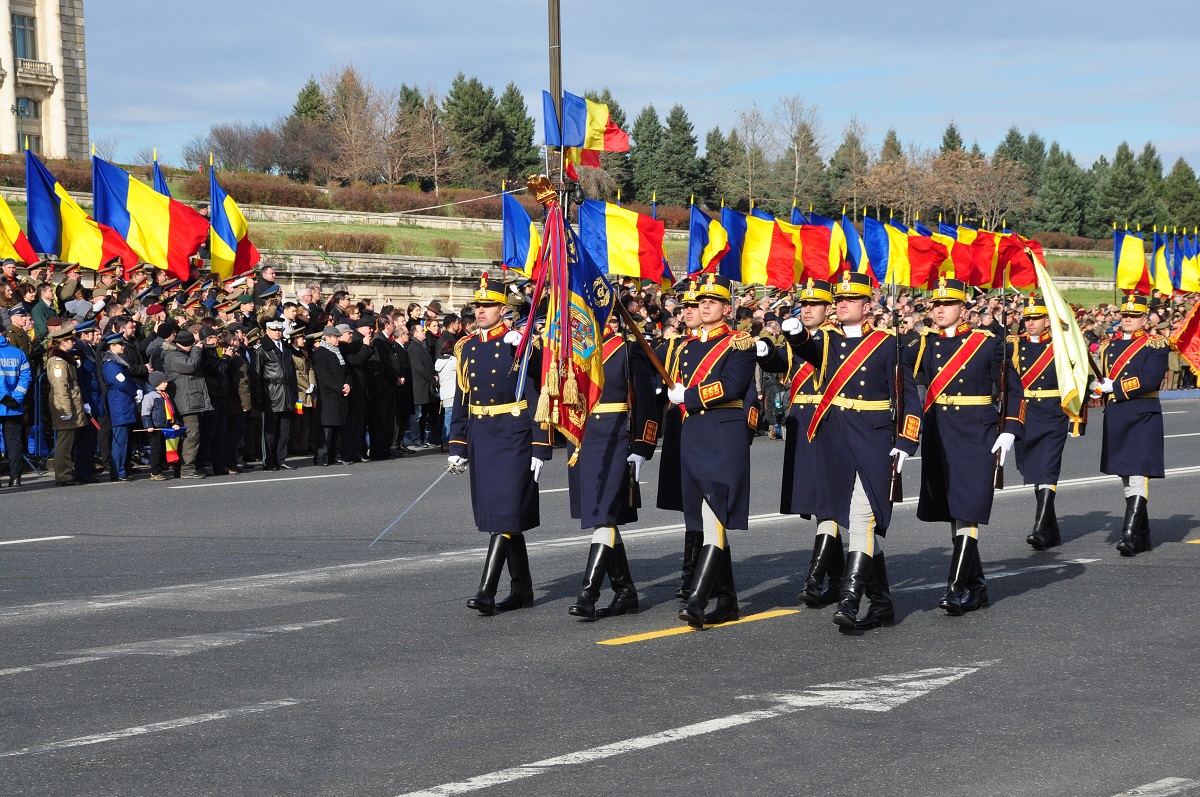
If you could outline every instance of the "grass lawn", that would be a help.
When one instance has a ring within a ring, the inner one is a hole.
[[[1084,306],[1089,308],[1101,303],[1112,303],[1114,299],[1113,291],[1109,290],[1071,289],[1062,292],[1065,299],[1071,304]]]

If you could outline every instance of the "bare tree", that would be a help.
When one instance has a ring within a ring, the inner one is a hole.
[[[919,211],[931,206],[930,199],[932,185],[930,177],[934,152],[911,145],[896,158],[875,163],[869,172],[864,185],[865,195],[878,207],[886,207],[893,211],[899,211],[902,222],[910,223]]]
[[[728,164],[717,177],[718,185],[722,193],[734,199],[745,199],[752,203],[772,196],[769,183],[770,163],[776,147],[770,124],[756,104],[747,109],[738,112],[737,119],[729,140]]]
[[[821,127],[821,117],[817,107],[806,103],[797,93],[780,97],[773,106],[771,121],[776,139],[784,148],[781,165],[786,165],[786,172],[781,168],[781,177],[785,172],[788,178],[780,187],[786,195],[779,199],[813,198],[820,195],[823,189],[822,174],[824,167],[821,151],[826,144]]]
[[[209,162],[209,155],[213,148],[210,136],[195,134],[183,146],[183,158],[186,167],[193,170],[199,170]]]
[[[110,162],[115,161],[119,144],[119,139],[114,136],[108,136],[94,140],[93,145],[94,151],[97,157]]]
[[[1032,206],[1034,200],[1028,189],[1029,181],[1027,169],[1021,163],[1001,157],[987,158],[979,157],[974,160],[968,172],[968,196],[982,222],[990,229],[997,229],[1005,214],[1021,212]]]
[[[131,163],[138,166],[152,166],[155,160],[155,151],[153,147],[142,147],[135,151],[132,158]]]
[[[383,143],[380,133],[385,115],[384,107],[387,98],[352,66],[349,65],[323,75],[321,83],[331,109],[331,126],[338,176],[344,181],[366,180],[373,181],[380,177]]]

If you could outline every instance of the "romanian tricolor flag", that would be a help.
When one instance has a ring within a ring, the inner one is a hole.
[[[1168,261],[1167,242],[1167,237],[1164,229],[1163,233],[1159,233],[1156,224],[1153,230],[1152,247],[1151,272],[1154,288],[1162,292],[1164,296],[1172,296],[1173,288]]]
[[[1200,315],[1197,311],[1200,307],[1200,303],[1196,303],[1190,310],[1184,320],[1178,332],[1170,337],[1170,343],[1178,352],[1181,357],[1196,371],[1200,371]]]
[[[747,217],[733,209],[722,206],[721,211],[721,225],[727,235],[728,251],[718,265],[718,273],[734,281],[741,281],[741,267],[742,253],[747,231]]]
[[[1179,235],[1178,228],[1173,228],[1168,251],[1171,253],[1170,262],[1170,273],[1173,286],[1177,291],[1181,289],[1183,257],[1183,246],[1184,238]],[[1186,237],[1186,227],[1184,234]]]
[[[1198,263],[1197,239],[1194,235],[1191,239],[1187,236],[1185,227],[1182,245],[1182,256],[1179,269],[1180,279],[1180,290],[1184,292],[1200,292],[1200,263]]]
[[[999,260],[998,273],[1007,275],[1007,286],[1024,289],[1038,284],[1039,279],[1036,267],[1037,262],[1044,263],[1044,253],[1039,242],[1025,238],[1014,233],[1001,236],[999,247]],[[1029,256],[1028,249],[1035,255],[1036,261]]]
[[[847,259],[850,263],[854,271],[874,276],[870,266],[870,261],[860,236],[852,220],[843,213],[841,221],[842,234],[846,241],[847,253]]]
[[[907,232],[891,223],[886,224],[876,219],[864,217],[863,243],[876,281],[880,284],[906,286],[911,284],[911,268]]]
[[[171,197],[171,193],[164,174],[161,169],[157,160],[155,151],[155,157],[153,163],[153,186],[155,191],[167,197]]]
[[[998,262],[999,235],[994,232],[981,229],[974,230],[971,245],[971,255],[970,278],[966,281],[968,285],[989,288],[994,286],[996,269]]]
[[[829,279],[828,251],[829,247],[829,235],[827,230],[821,227],[805,223],[797,224],[775,220],[780,229],[790,240],[794,249],[793,282],[802,282],[810,278],[824,280]],[[793,211],[793,219],[797,215]]]
[[[1125,230],[1117,230],[1114,224],[1114,275],[1117,289],[1128,292],[1132,291],[1148,295],[1152,287],[1151,277],[1147,265],[1142,235]]]
[[[630,147],[629,136],[610,119],[608,106],[567,92],[563,93],[563,116],[561,129],[556,115],[553,99],[549,92],[543,91],[544,133],[546,146],[573,148],[579,151],[569,154],[575,164],[599,167],[599,152],[627,152]]]
[[[579,225],[583,259],[590,262],[602,274],[627,276],[661,282],[664,262],[663,243],[666,228],[663,222],[616,205],[596,200],[587,200],[579,207]]]
[[[248,222],[233,199],[219,186],[210,155],[210,204],[211,226],[210,244],[212,272],[223,279],[249,272],[258,264],[261,258],[258,251],[248,237]]]
[[[0,258],[9,258],[22,262],[26,265],[31,265],[39,260],[38,256],[23,231],[20,227],[6,201],[0,197]]]
[[[797,248],[790,236],[786,234],[777,220],[753,212],[746,219],[746,231],[741,253],[741,273],[738,281],[747,284],[766,285],[782,289],[790,289],[796,280],[795,267],[797,256]]]
[[[178,279],[187,280],[190,276],[190,258],[199,250],[209,233],[209,222],[191,207],[162,194],[134,179],[124,170],[93,155],[93,182],[94,212],[97,221],[112,228],[121,234],[143,261],[168,271]]]
[[[35,251],[55,255],[62,261],[77,263],[82,267],[96,270],[119,258],[127,274],[137,265],[138,257],[118,232],[90,218],[69,195],[66,190],[31,151],[26,150],[26,184],[28,224],[30,243]]]
[[[791,211],[790,223],[794,225],[799,225],[808,224],[809,220],[804,215],[794,201]]]
[[[541,246],[541,238],[536,225],[524,208],[511,194],[505,193],[502,197],[502,227],[503,261],[504,267],[517,272],[528,278],[533,278]]]
[[[703,272],[713,271],[730,250],[729,237],[724,227],[719,223],[708,216],[694,204],[690,207],[689,237],[687,271],[688,276]]]
[[[810,211],[809,218],[810,225],[827,230],[827,234],[821,238],[823,242],[827,237],[829,242],[824,253],[829,267],[827,279],[839,273],[847,259],[848,246],[847,241],[843,228],[833,219],[827,218]]]
[[[163,406],[167,424],[162,429],[165,445],[165,456],[167,464],[173,464],[181,460],[178,450],[182,436],[186,430],[186,426],[176,430],[170,427],[175,425],[177,418],[171,398],[163,392]]]

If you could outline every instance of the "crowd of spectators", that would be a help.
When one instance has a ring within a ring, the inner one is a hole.
[[[139,271],[126,282],[114,266],[86,278],[69,266],[57,275],[43,265],[26,270],[7,260],[0,269],[0,418],[11,486],[19,486],[22,473],[52,451],[56,485],[128,480],[141,472],[156,480],[237,474],[258,466],[269,471],[292,469],[287,458],[306,457],[317,467],[384,460],[430,449],[448,450],[449,411],[456,393],[455,342],[475,328],[469,304],[454,312],[436,300],[397,307],[337,290],[327,297],[317,281],[283,292],[271,267],[234,280],[197,279],[185,284],[156,268]],[[686,334],[675,290],[626,278],[618,287],[621,301],[651,342]],[[734,300],[732,321],[739,329],[782,343],[781,323],[796,308],[793,292],[747,287]],[[932,326],[929,301],[918,291],[903,289],[893,298],[885,289],[875,292],[872,323],[910,337]],[[967,322],[1001,336],[1021,331],[1022,295],[979,292],[968,307]],[[1075,310],[1083,334],[1094,351],[1120,326],[1116,300]],[[1175,335],[1198,296],[1177,294],[1168,298],[1151,296],[1150,325],[1162,336]],[[782,375],[758,373],[759,397],[765,402],[761,431],[775,437],[786,406]],[[1163,389],[1196,387],[1196,374],[1174,351]],[[509,324],[529,312],[531,283],[512,283]]]

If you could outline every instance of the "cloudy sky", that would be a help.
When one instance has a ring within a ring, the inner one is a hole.
[[[649,102],[663,115],[675,102],[684,104],[700,138],[715,124],[728,131],[737,111],[756,103],[765,110],[781,95],[796,93],[819,108],[832,149],[849,119],[858,117],[876,146],[890,126],[905,141],[936,147],[948,121],[955,120],[968,144],[976,139],[989,153],[1012,124],[1069,148],[1085,166],[1126,139],[1138,149],[1153,139],[1167,168],[1181,155],[1200,170],[1200,12],[1194,0],[1162,0],[1152,20],[1128,3],[1015,0],[1006,4],[929,2],[732,2],[648,0],[599,3],[562,0],[564,86],[573,92],[608,86],[631,118]],[[127,159],[143,147],[157,146],[164,162],[180,163],[182,144],[214,123],[274,119],[287,113],[306,78],[352,62],[380,85],[433,85],[443,92],[459,69],[498,88],[515,80],[535,115],[540,113],[540,90],[548,84],[546,4],[543,0],[355,0],[331,3],[308,0],[210,0],[200,5],[129,0],[86,4],[90,128],[93,138],[115,140],[118,157]]]

